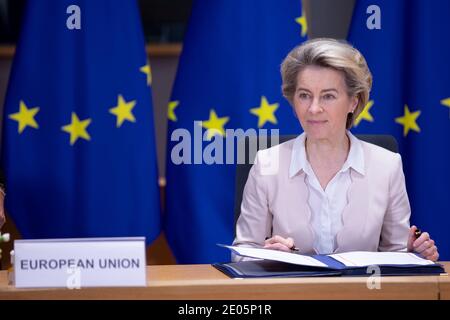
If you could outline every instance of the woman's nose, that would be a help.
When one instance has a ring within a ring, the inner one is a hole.
[[[318,113],[323,112],[323,108],[321,107],[319,102],[318,99],[313,99],[313,100],[309,108],[309,112],[314,114]]]

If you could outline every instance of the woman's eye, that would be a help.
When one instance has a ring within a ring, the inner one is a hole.
[[[331,94],[326,94],[322,97],[326,100],[331,100],[335,99],[335,96]]]
[[[300,93],[299,96],[300,99],[307,99],[309,97],[307,93]]]

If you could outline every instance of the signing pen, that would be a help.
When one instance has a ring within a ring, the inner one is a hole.
[[[416,239],[418,239],[422,233],[423,232],[419,229],[417,229],[414,234]]]

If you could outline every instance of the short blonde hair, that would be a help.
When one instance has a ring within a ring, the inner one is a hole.
[[[334,69],[343,72],[347,88],[347,92],[350,97],[356,96],[358,99],[358,104],[353,113],[348,115],[346,126],[348,130],[353,124],[353,120],[357,118],[364,108],[369,99],[369,96],[372,85],[372,76],[365,59],[361,53],[355,48],[345,42],[327,38],[320,38],[307,41],[293,49],[287,56],[282,63],[281,67],[282,83],[282,93],[292,106],[297,83],[297,78],[299,73],[307,66],[319,66]]]

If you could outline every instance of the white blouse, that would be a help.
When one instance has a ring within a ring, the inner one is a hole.
[[[342,167],[323,190],[306,156],[305,145],[306,134],[304,133],[297,138],[294,144],[291,164],[289,170],[291,177],[301,169],[306,173],[306,182],[309,193],[308,202],[311,212],[311,221],[314,234],[314,248],[317,253],[322,254],[328,254],[333,252],[336,248],[336,236],[342,227],[342,214],[344,209],[348,202],[347,193],[352,182],[350,172],[351,168],[364,175],[364,156],[362,147],[360,141],[348,131],[347,132],[350,142],[350,147],[348,156]]]

